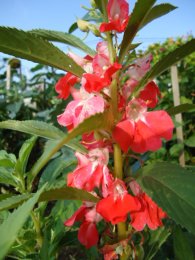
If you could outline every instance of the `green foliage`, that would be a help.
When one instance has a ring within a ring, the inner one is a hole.
[[[160,228],[156,229],[158,230],[151,230],[149,233],[149,237],[145,247],[145,251],[144,260],[150,260],[154,259],[154,257],[161,247],[163,243],[165,243],[167,239],[170,235],[171,234],[169,230],[164,227]]]
[[[175,259],[178,260],[188,259],[189,260],[194,260],[195,256],[193,252],[188,239],[186,235],[184,234],[187,232],[183,232],[181,228],[179,226],[175,228],[173,234],[174,244],[173,242],[174,246]]]
[[[35,195],[16,210],[11,214],[9,216],[3,223],[0,227],[1,238],[0,243],[0,259],[2,259],[7,253],[16,238],[17,234],[21,228],[28,217],[31,211],[38,200],[40,195],[43,191],[45,187],[45,185],[43,188],[38,191]]]
[[[137,87],[136,91],[140,91],[141,88],[149,81],[150,81],[166,70],[171,66],[173,65],[186,56],[194,52],[195,50],[195,39],[193,39],[188,42],[184,44],[176,49],[172,51],[165,56],[151,68],[149,72],[144,76],[140,83],[138,89]]]
[[[119,63],[123,61],[124,57],[127,53],[134,38],[140,27],[144,21],[144,20],[147,16],[148,13],[156,1],[157,0],[138,0],[136,3],[131,15],[131,20],[130,18],[126,29],[127,30],[125,30],[123,39],[121,45],[121,47],[119,55]]]
[[[162,3],[164,4],[155,5],[157,6],[152,7],[144,19],[139,29],[141,29],[147,25],[147,24],[160,17],[163,16],[176,9],[178,7],[176,7],[172,5],[167,3]]]
[[[47,41],[29,32],[26,32],[12,28],[0,27],[0,51],[10,55],[14,55],[18,57],[27,59],[32,61],[37,62],[57,68],[63,70],[68,71],[80,77],[83,73],[83,69],[74,62],[70,57],[65,54],[59,49]]]
[[[59,42],[64,43],[79,49],[93,56],[97,53],[89,47],[79,38],[73,35],[71,35],[67,33],[56,31],[40,29],[36,29],[29,32],[35,34],[40,37],[49,41]]]
[[[194,217],[195,211],[195,191],[194,187],[195,183],[195,172],[193,173],[190,171],[183,168],[176,164],[172,164],[167,162],[157,162],[144,167],[139,171],[140,177],[138,177],[138,181],[143,189],[175,222],[186,228],[195,235],[195,221]]]

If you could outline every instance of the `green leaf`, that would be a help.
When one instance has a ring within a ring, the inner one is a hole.
[[[96,51],[87,46],[81,39],[75,36],[68,33],[57,31],[40,29],[36,29],[31,31],[30,32],[39,36],[49,41],[59,42],[67,44],[77,48],[93,56],[96,54]]]
[[[189,41],[176,49],[165,56],[158,62],[154,65],[150,71],[144,76],[134,94],[135,96],[147,83],[148,82],[152,80],[160,74],[179,61],[188,55],[195,51],[195,39],[193,39]]]
[[[124,33],[123,39],[121,45],[119,56],[119,63],[122,63],[125,55],[126,55],[130,47],[135,36],[139,29],[139,28],[144,20],[147,16],[150,11],[150,10],[156,1],[157,0],[138,0],[136,3],[134,8],[132,12],[126,29]]]
[[[167,14],[172,11],[176,9],[177,7],[174,6],[168,3],[163,3],[158,5],[157,5],[152,8],[148,13],[146,17],[145,15],[144,21],[143,19],[141,26],[138,28],[141,29],[147,25],[147,24],[156,19]]]
[[[180,165],[164,162],[156,162],[158,163],[153,163],[143,168],[137,173],[141,174],[137,180],[141,186],[144,191],[167,213],[175,222],[186,228],[195,235],[195,217],[194,219],[195,211],[195,174],[179,166]]]
[[[8,209],[16,208],[18,206],[31,197],[31,195],[29,194],[15,195],[11,194],[13,195],[10,197],[0,201],[0,211]]]
[[[59,49],[53,45],[49,42],[29,32],[26,32],[12,28],[0,27],[0,51],[4,53],[36,62],[54,67],[63,70],[70,72],[79,77],[83,74],[84,70],[78,65],[68,56]]]
[[[194,260],[195,258],[193,251],[185,234],[180,227],[176,227],[174,230],[173,234],[173,238],[174,252],[175,258],[173,259],[180,260],[186,259],[189,260]]]
[[[2,128],[14,130],[26,133],[35,135],[49,139],[56,140],[56,139],[60,139],[66,135],[61,131],[61,130],[54,126],[48,123],[39,121],[31,120],[22,121],[12,120],[6,120],[8,121],[4,121],[0,122],[0,128]],[[66,145],[69,147],[75,150],[82,152],[86,151],[84,147],[77,142],[73,140],[72,140]]]
[[[72,160],[74,159],[69,157],[65,160],[64,156],[59,158],[57,158],[51,161],[43,172],[39,181],[39,188],[43,186],[43,184],[47,183],[48,187],[51,187],[56,184],[56,179],[57,179],[64,169],[74,164],[76,164],[76,160]],[[63,175],[63,186],[65,182]]]
[[[74,188],[70,187],[67,187],[63,188],[58,188],[43,192],[40,197],[39,200],[39,202],[47,201],[60,200],[76,200],[85,201],[98,202],[99,199],[91,194],[84,190]]]
[[[35,143],[37,138],[35,137],[31,137],[31,138],[24,142],[19,152],[19,157],[15,166],[15,173],[19,175],[19,176],[23,176],[25,174],[26,168],[30,154]]]
[[[174,115],[181,113],[187,112],[191,112],[195,111],[195,104],[191,104],[185,103],[187,104],[182,104],[168,109],[167,111],[171,116]]]
[[[17,187],[17,182],[13,174],[14,170],[14,168],[4,167],[0,167],[0,183],[5,184],[9,184],[9,185]]]
[[[0,240],[0,259],[4,259],[4,258],[15,240],[19,231],[29,216],[30,213],[34,206],[37,202],[41,193],[42,193],[45,186],[43,188],[36,193],[35,194],[32,198],[27,201],[21,206],[11,214],[9,216],[1,225],[0,228],[1,239]]]
[[[169,230],[164,227],[160,228],[156,229],[158,230],[151,230],[149,231],[150,235],[150,238],[147,244],[147,248],[145,248],[145,251],[144,260],[150,260],[155,259],[152,257],[154,257],[162,245],[166,241],[170,234],[171,234]]]
[[[189,146],[190,147],[195,147],[195,134],[191,135],[186,141],[185,139],[185,145]]]
[[[110,131],[113,126],[113,117],[112,113],[108,110],[103,113],[99,113],[92,116],[86,119],[63,138],[60,139],[56,141],[50,141],[47,143],[48,145],[41,157],[39,159],[31,169],[28,181],[28,185],[30,185],[33,180],[37,175],[40,171],[48,162],[55,154],[58,151],[62,148],[62,146],[69,142],[72,139],[84,133],[90,132],[91,131],[98,130],[102,129]]]
[[[170,149],[169,152],[172,157],[174,157],[178,158],[183,151],[184,147],[184,144],[182,143],[178,143],[174,144]]]
[[[48,123],[39,121],[31,120],[22,121],[12,120],[6,120],[8,121],[4,121],[0,122],[0,128],[4,128],[18,131],[30,134],[35,135],[46,138],[51,139],[58,139],[64,136],[64,134],[61,130],[54,126]]]

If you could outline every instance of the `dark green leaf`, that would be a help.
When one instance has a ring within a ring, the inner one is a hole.
[[[47,41],[31,33],[22,31],[17,29],[13,28],[0,27],[0,51],[4,53],[12,55],[50,66],[70,72],[79,77],[84,73],[83,69],[74,62],[70,57],[65,54],[59,49]]]
[[[137,32],[138,32],[139,28],[144,20],[147,16],[150,10],[156,1],[157,0],[138,0],[135,5],[128,23],[126,30],[125,30],[123,39],[121,45],[119,56],[119,63],[122,63],[124,58],[128,51]]]
[[[185,145],[189,146],[190,147],[195,147],[195,134],[191,135],[186,141],[185,139]]]
[[[175,115],[181,113],[187,112],[191,112],[195,111],[195,104],[191,104],[185,103],[187,104],[182,104],[168,109],[167,112],[171,115]]]
[[[70,187],[64,187],[66,188],[51,189],[53,190],[46,191],[40,195],[39,202],[57,200],[77,200],[86,201],[97,202],[99,199],[86,191]]]
[[[177,7],[174,6],[168,3],[164,3],[157,5],[152,8],[148,13],[146,17],[144,19],[140,27],[138,28],[141,29],[149,23],[154,20],[169,13],[170,12],[176,9]]]
[[[176,227],[174,230],[173,234],[174,250],[175,260],[183,260],[185,259],[190,260],[194,260],[195,258],[194,254],[193,253],[192,249],[186,236],[185,235],[185,234],[181,229],[180,227]]]
[[[68,33],[57,31],[47,30],[41,29],[31,30],[30,32],[39,36],[49,41],[60,42],[70,45],[83,51],[87,53],[88,54],[92,55],[92,56],[96,54],[96,52],[89,47],[79,38],[75,36]]]
[[[8,251],[14,242],[17,236],[17,234],[25,222],[34,206],[37,202],[41,193],[43,192],[44,187],[36,193],[35,194],[32,198],[27,201],[21,206],[11,214],[8,217],[1,225],[0,228],[1,239],[0,240],[0,259],[4,259]]]
[[[169,163],[165,162],[158,162],[150,164],[139,171],[140,177],[139,175],[138,181],[143,189],[169,216],[179,224],[184,227],[185,227],[191,232],[195,235],[195,217],[194,219],[195,211],[195,174],[190,171],[183,168],[176,164]]]
[[[195,39],[192,39],[183,45],[179,47],[165,56],[158,62],[154,65],[150,71],[144,76],[134,94],[135,96],[147,83],[148,82],[152,80],[160,74],[176,63],[180,60],[187,56],[195,51]]]
[[[171,233],[170,232],[169,230],[164,227],[160,228],[156,229],[158,230],[150,230],[150,238],[147,244],[147,248],[145,248],[145,251],[144,260],[150,260],[154,259],[155,254],[156,254],[162,245],[167,239]]]
[[[12,193],[12,196],[3,200],[0,201],[0,211],[3,210],[15,208],[31,197],[31,195],[30,194],[14,195]]]
[[[77,22],[76,22],[74,23],[73,23],[70,27],[68,31],[68,33],[71,33],[75,31],[78,27]]]

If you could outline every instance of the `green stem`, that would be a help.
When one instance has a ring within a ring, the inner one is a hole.
[[[118,144],[114,144],[114,177],[116,178],[123,179],[123,165],[122,152]],[[126,238],[127,236],[126,224],[125,222],[121,222],[117,224],[118,239],[119,241]],[[122,252],[124,253],[120,256],[120,260],[126,260],[128,256],[127,256],[125,252]]]
[[[42,247],[43,241],[42,235],[41,232],[39,219],[38,219],[33,211],[32,210],[31,215],[33,221],[37,236],[37,243],[40,249]]]

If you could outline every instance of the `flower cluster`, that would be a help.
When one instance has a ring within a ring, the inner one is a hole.
[[[132,178],[130,182],[126,182],[118,177],[117,173],[113,173],[112,162],[108,159],[113,157],[113,146],[118,145],[124,154],[144,153],[148,151],[157,151],[162,145],[162,139],[169,140],[171,139],[174,126],[172,121],[168,114],[162,110],[150,111],[155,108],[161,96],[159,88],[154,81],[150,81],[140,90],[138,94],[135,91],[141,80],[150,68],[150,64],[152,57],[150,54],[144,57],[133,60],[127,67],[117,62],[117,52],[114,63],[110,58],[108,45],[108,41],[102,41],[97,44],[97,54],[93,57],[88,55],[82,58],[72,53],[68,55],[76,61],[85,71],[80,79],[69,72],[56,83],[56,91],[61,99],[67,99],[71,94],[73,98],[69,103],[62,114],[57,119],[59,124],[66,127],[70,131],[77,126],[87,118],[98,113],[101,113],[109,109],[112,111],[111,101],[112,97],[112,84],[114,80],[118,90],[116,99],[117,115],[114,115],[115,121],[111,132],[104,130],[91,132],[83,134],[81,143],[87,148],[88,152],[84,154],[77,152],[75,155],[78,161],[78,165],[74,171],[68,174],[67,181],[67,186],[85,190],[94,194],[100,200],[96,203],[83,202],[82,206],[76,211],[72,217],[65,221],[65,226],[71,226],[77,221],[81,223],[78,233],[78,238],[80,242],[88,248],[98,244],[99,238],[97,223],[101,221],[114,225],[119,223],[128,221],[135,231],[142,231],[146,225],[151,229],[155,229],[162,225],[162,219],[167,216],[148,195],[142,191],[138,183]],[[100,25],[100,32],[106,32],[111,31],[114,33],[124,31],[130,18],[128,3],[124,0],[109,0],[107,5],[108,21],[104,22]],[[106,259],[116,259],[116,255],[112,249],[109,254],[114,256]]]

